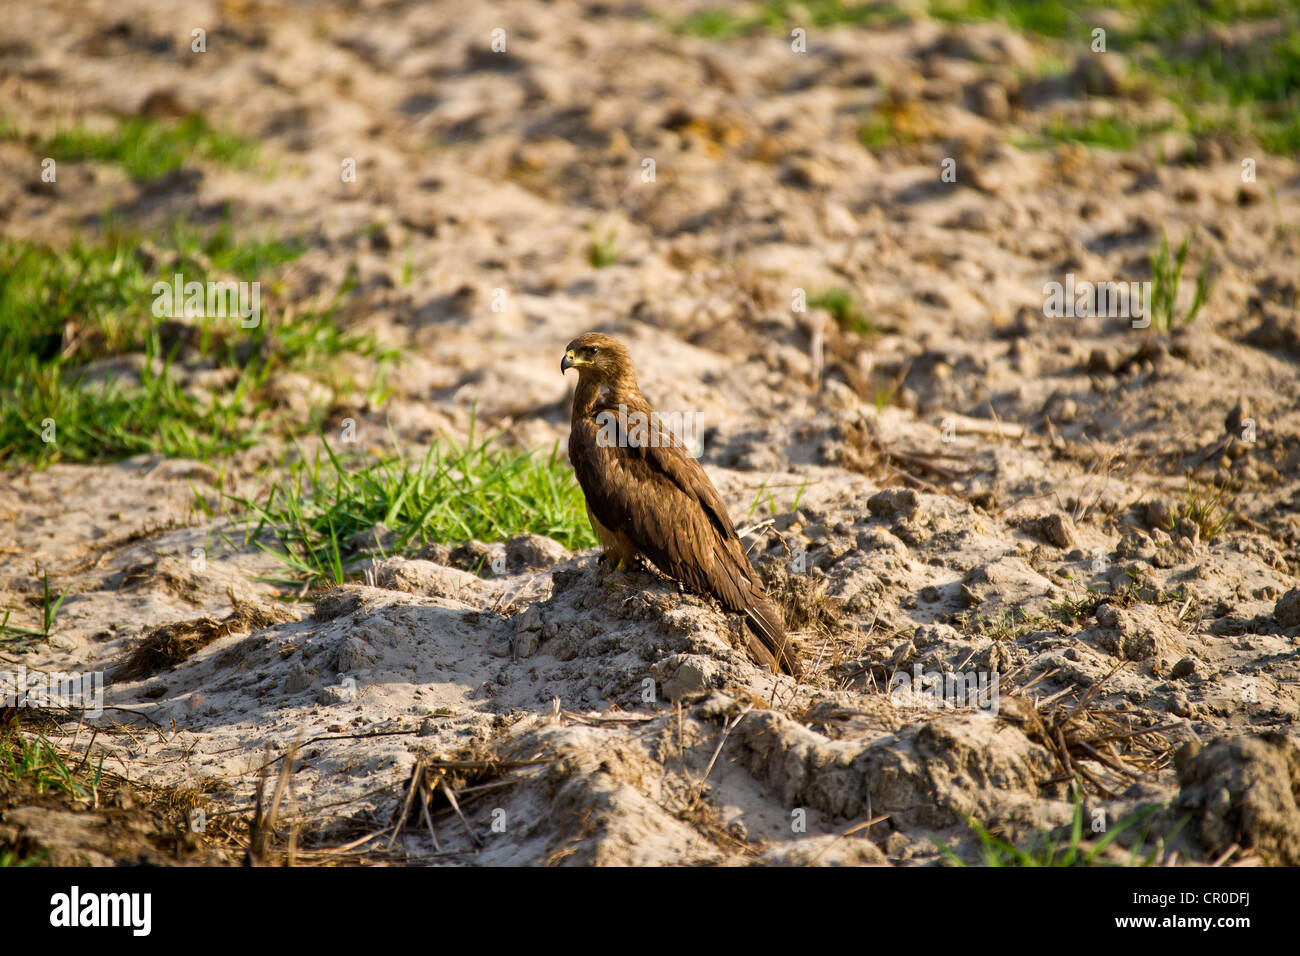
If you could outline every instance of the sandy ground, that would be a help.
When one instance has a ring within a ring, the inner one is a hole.
[[[146,457],[100,466],[11,469],[0,478],[0,583],[31,621],[43,571],[69,592],[52,640],[3,657],[34,669],[113,670],[156,627],[260,609],[172,669],[108,683],[98,739],[113,770],[136,782],[203,792],[209,814],[247,815],[263,761],[293,753],[293,814],[305,847],[337,847],[406,820],[396,840],[376,836],[356,849],[363,859],[481,864],[936,863],[936,839],[979,861],[967,815],[1018,843],[1071,819],[1070,775],[1084,773],[1086,819],[1114,822],[1156,804],[1150,839],[1185,863],[1219,858],[1299,864],[1300,502],[1300,169],[1292,159],[1258,154],[1258,183],[1242,183],[1240,147],[1215,143],[1178,162],[1179,142],[1150,142],[1131,152],[1010,146],[1041,117],[1098,108],[1082,87],[1034,83],[1035,45],[1005,28],[914,24],[815,32],[804,55],[779,34],[717,42],[665,30],[684,6],[647,3],[659,18],[577,3],[52,3],[7,9],[0,88],[19,129],[47,131],[55,115],[98,124],[160,102],[263,141],[276,162],[272,174],[196,164],[197,173],[139,186],[113,167],[67,163],[56,191],[28,188],[39,158],[16,141],[0,147],[0,227],[7,235],[67,242],[112,205],[143,226],[232,206],[234,220],[312,236],[311,250],[288,270],[288,298],[335,286],[348,260],[360,267],[346,319],[403,351],[386,405],[337,409],[378,447],[391,426],[411,446],[467,430],[472,413],[527,449],[565,441],[571,386],[557,371],[565,341],[591,328],[619,336],[637,359],[642,389],[660,410],[698,410],[706,428],[703,460],[788,616],[813,674],[801,685],[763,673],[746,659],[735,620],[643,572],[613,573],[546,540],[501,541],[506,573],[469,574],[481,547],[377,561],[368,581],[286,605],[259,578],[276,570],[229,515],[209,520],[195,505],[195,489],[216,501],[212,466]],[[1161,228],[1211,254],[1216,284],[1196,323],[1164,336],[1121,319],[1044,317],[1047,281],[1141,279]],[[889,693],[897,674],[1000,673],[997,713]],[[1186,520],[1187,477],[1224,483],[1234,518],[1209,542]],[[792,293],[851,288],[877,333],[844,333],[822,310],[792,311]],[[914,141],[873,152],[855,138],[862,113],[888,101],[905,113]],[[228,462],[226,491],[251,488],[253,469],[280,452],[260,447]],[[614,229],[619,261],[593,270],[587,244]],[[207,28],[209,53],[188,51],[191,27]],[[508,53],[488,49],[496,26],[508,29]],[[1160,104],[1119,100],[1138,119]],[[781,513],[750,506],[766,487]],[[339,181],[345,158],[356,159],[357,182]],[[956,159],[956,182],[940,181],[943,159]],[[1125,858],[1137,828],[1115,842]]]

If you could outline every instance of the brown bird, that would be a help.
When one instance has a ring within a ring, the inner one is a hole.
[[[723,501],[698,462],[688,455],[685,445],[663,423],[640,392],[629,352],[615,338],[598,333],[587,333],[569,342],[561,366],[562,374],[570,368],[578,369],[579,379],[572,410],[569,456],[585,498],[589,520],[605,552],[620,570],[635,566],[638,558],[645,558],[658,570],[693,591],[712,595],[728,610],[743,614],[748,650],[754,661],[799,678],[802,674],[795,650],[785,633],[781,617],[750,564]]]

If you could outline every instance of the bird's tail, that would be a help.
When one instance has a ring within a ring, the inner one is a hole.
[[[767,596],[761,592],[752,593],[745,609],[745,627],[749,650],[757,661],[789,675],[797,680],[802,678],[802,671],[795,648],[785,632],[780,613]]]

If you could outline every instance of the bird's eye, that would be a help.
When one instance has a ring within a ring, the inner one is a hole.
[[[594,355],[598,352],[598,347],[589,347],[589,354]]]

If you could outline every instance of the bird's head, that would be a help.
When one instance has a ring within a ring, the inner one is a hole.
[[[562,374],[570,368],[577,368],[581,379],[589,380],[608,385],[615,385],[634,374],[630,355],[625,347],[614,338],[600,333],[588,332],[574,339],[567,346],[561,365]]]

